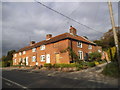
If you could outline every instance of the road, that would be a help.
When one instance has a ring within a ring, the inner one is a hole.
[[[78,80],[77,79],[73,79],[64,77],[54,76],[49,76],[42,73],[26,72],[15,70],[3,70],[2,75],[2,86],[3,90],[5,88],[21,88],[26,89],[41,88],[98,88],[96,87],[103,88],[114,88],[117,86],[113,86],[108,84],[104,84],[96,81],[97,82],[88,81],[90,80],[83,78],[82,80],[82,78]]]

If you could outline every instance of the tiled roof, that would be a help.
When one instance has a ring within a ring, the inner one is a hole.
[[[51,38],[50,40],[44,40],[40,42],[36,43],[32,46],[27,46],[23,48],[22,47],[19,51],[18,49],[18,52],[31,49],[35,47],[37,47],[41,45],[43,45],[46,44],[44,45],[49,44],[60,40],[67,39],[72,39],[84,42],[95,45],[97,45],[91,41],[90,41],[87,39],[83,37],[79,36],[78,35],[74,36],[69,33],[64,33],[62,34],[61,34]]]

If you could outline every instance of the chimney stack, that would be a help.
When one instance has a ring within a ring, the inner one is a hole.
[[[76,35],[77,32],[75,28],[71,26],[70,27],[70,34],[75,35]]]
[[[52,36],[52,34],[47,34],[46,36],[46,40],[49,40]]]
[[[30,43],[30,47],[31,46],[35,44],[35,41],[31,41]]]

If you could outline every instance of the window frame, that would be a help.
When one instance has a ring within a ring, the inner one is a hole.
[[[19,52],[20,57],[22,54],[22,52]]]
[[[14,54],[14,57],[17,57],[17,54]]]
[[[32,52],[36,52],[36,48],[32,48]]]
[[[18,62],[16,61],[18,60],[14,59],[14,63]]]
[[[45,55],[41,55],[40,56],[40,60],[41,62],[45,62]],[[44,58],[42,57],[44,56]]]
[[[40,50],[45,50],[45,45],[41,45],[40,48]]]
[[[83,51],[79,50],[78,53],[79,59],[82,60],[83,60]],[[80,55],[81,52],[81,57]]]
[[[26,51],[23,51],[23,54],[26,54]]]
[[[36,60],[36,56],[32,56],[32,62],[35,62]]]
[[[77,43],[77,47],[82,48],[82,43],[83,42],[79,41]],[[81,44],[79,44],[80,42]]]
[[[89,44],[88,47],[88,49],[92,49],[92,45]]]

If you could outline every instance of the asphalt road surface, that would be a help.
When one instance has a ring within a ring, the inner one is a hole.
[[[0,76],[1,79],[2,77],[2,86],[3,90],[5,88],[16,88],[20,89],[18,88],[26,89],[41,88],[115,88],[115,86],[105,84],[96,82],[93,82],[86,79],[81,79],[79,80],[67,78],[54,76],[48,76],[41,73],[27,72],[20,71],[14,70],[3,70],[2,75],[3,76]]]

